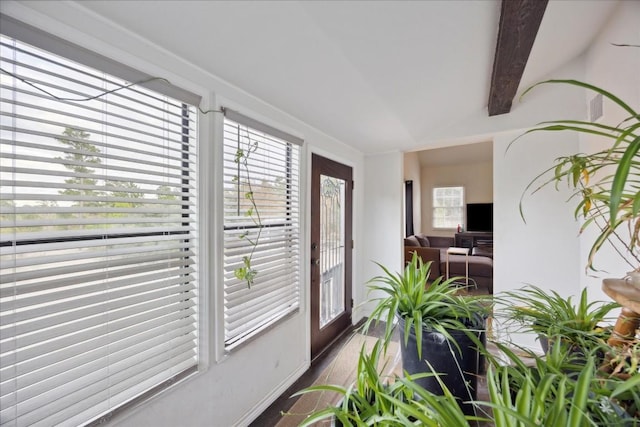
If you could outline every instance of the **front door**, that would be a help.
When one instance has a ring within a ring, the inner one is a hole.
[[[313,360],[351,325],[352,302],[351,298],[352,220],[352,168],[317,155],[312,154],[311,239],[311,355]]]

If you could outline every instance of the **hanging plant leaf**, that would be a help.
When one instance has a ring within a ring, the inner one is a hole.
[[[610,213],[610,224],[614,225],[622,199],[622,195],[627,182],[627,178],[629,174],[633,160],[637,154],[640,147],[640,136],[637,136],[631,143],[620,160],[615,175],[613,183],[611,187],[611,195],[609,207]]]
[[[587,227],[597,227],[600,233],[596,238],[589,252],[587,263],[587,269],[593,269],[594,256],[603,246],[605,242],[622,244],[623,248],[615,249],[632,268],[637,269],[640,264],[640,258],[636,246],[638,239],[638,215],[640,211],[640,164],[638,153],[640,149],[640,115],[630,106],[618,97],[607,91],[594,85],[575,80],[552,79],[538,83],[528,88],[522,95],[523,96],[538,86],[546,84],[560,84],[571,85],[598,93],[626,112],[629,116],[615,126],[607,124],[578,120],[558,120],[542,122],[522,134],[509,143],[507,150],[522,137],[531,133],[543,131],[562,132],[568,131],[611,140],[610,146],[600,151],[586,154],[580,153],[556,159],[553,166],[535,177],[527,186],[520,200],[520,213],[524,220],[522,204],[524,193],[533,193],[552,183],[558,190],[560,181],[565,181],[573,192],[570,198],[578,201],[574,214],[576,218],[585,218],[580,230],[581,234]],[[622,225],[627,225],[631,235],[630,239],[618,231]],[[614,174],[609,174],[608,169],[615,170]]]

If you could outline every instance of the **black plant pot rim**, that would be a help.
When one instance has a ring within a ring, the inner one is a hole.
[[[466,329],[460,328],[450,328],[448,327],[444,329],[451,330],[451,329],[460,330],[467,330],[471,331],[478,330],[484,330],[484,318],[480,314],[476,314],[473,319],[467,318],[452,318],[442,319],[443,321],[448,320],[457,320],[466,327]],[[422,324],[422,331],[436,332],[433,327],[434,322],[428,322],[423,319]],[[400,320],[404,322],[411,318],[403,316],[399,313],[396,313],[396,318],[400,324]],[[412,331],[413,329],[413,321],[412,323]]]

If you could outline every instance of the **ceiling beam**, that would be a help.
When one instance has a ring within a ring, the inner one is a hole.
[[[532,47],[546,8],[548,0],[502,0],[497,43],[495,53],[491,83],[488,105],[489,116],[504,114],[510,111],[513,99],[516,93]]]

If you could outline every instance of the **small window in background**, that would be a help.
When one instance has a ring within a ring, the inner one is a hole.
[[[456,229],[459,225],[463,226],[464,216],[464,187],[435,187],[433,190],[433,198],[432,203],[433,209],[432,222],[433,228],[442,229]]]

